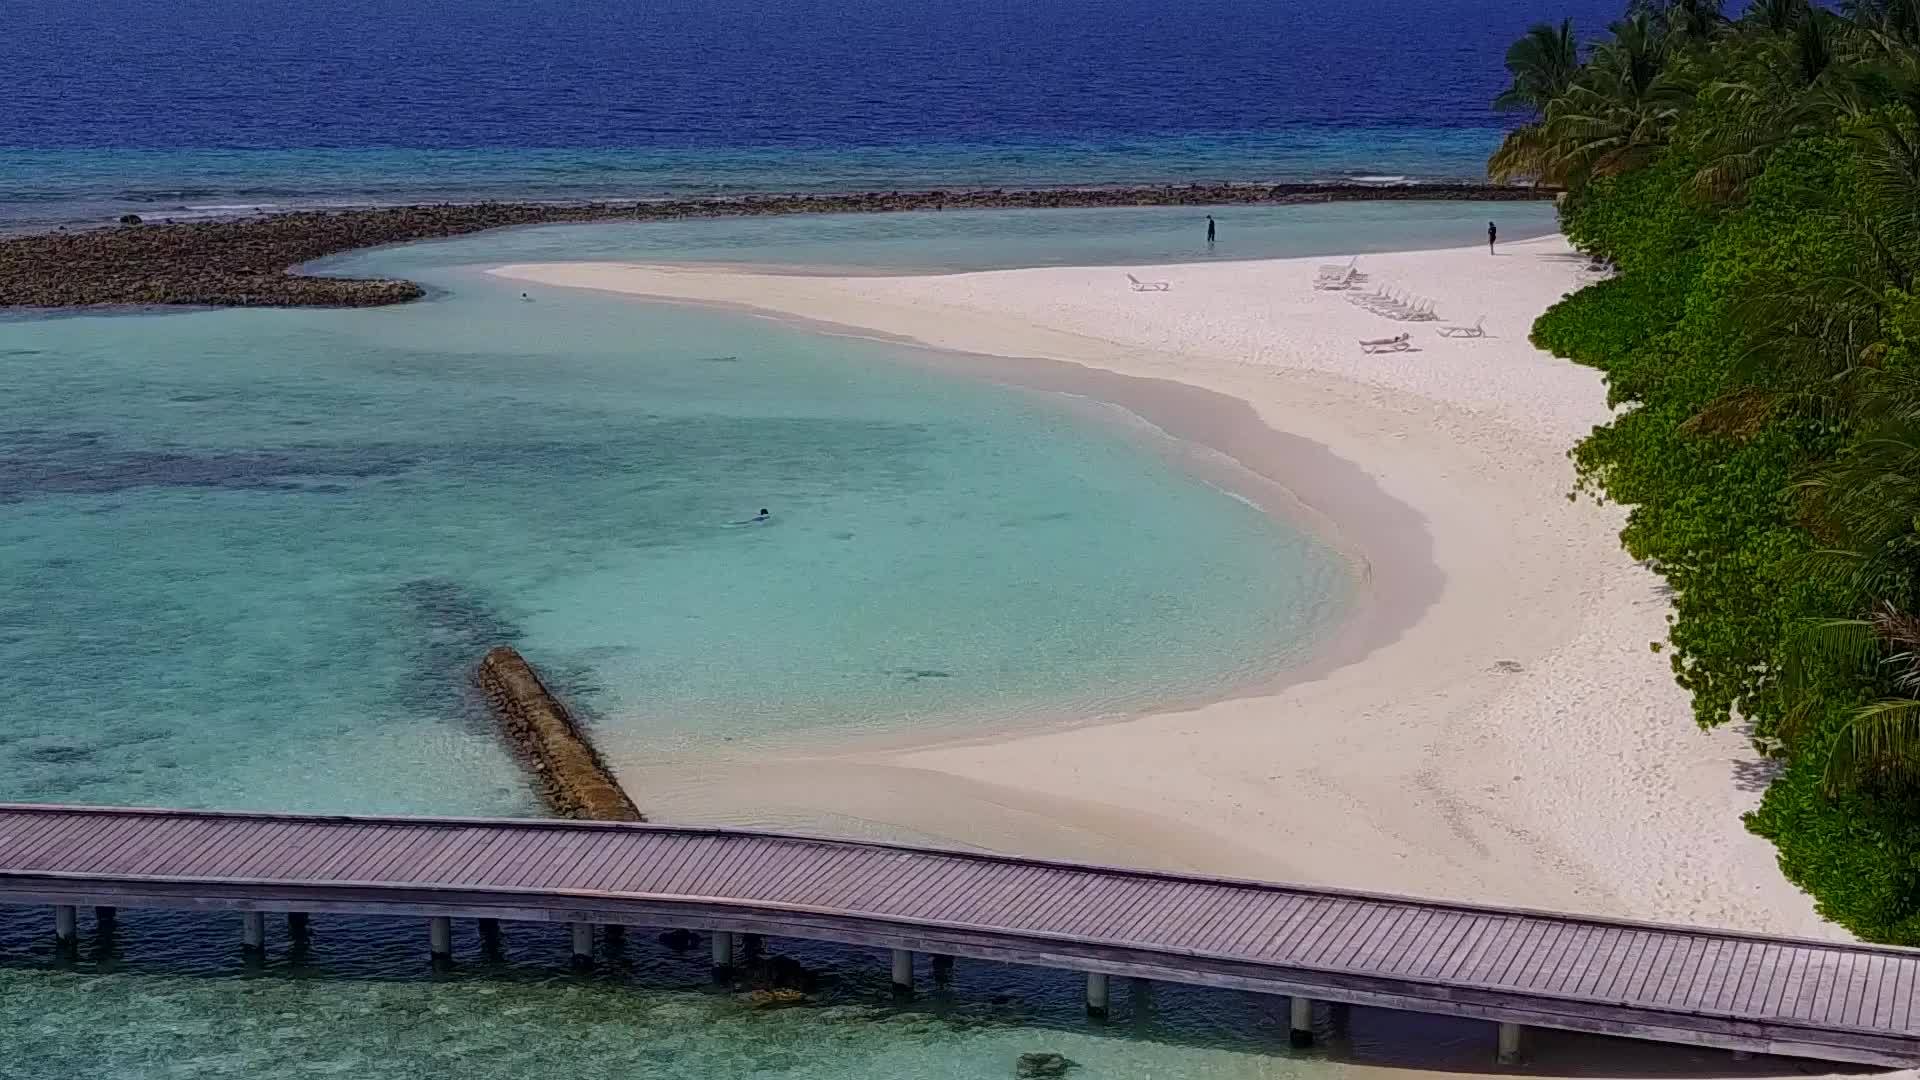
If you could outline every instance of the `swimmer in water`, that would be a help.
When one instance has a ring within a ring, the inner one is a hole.
[[[770,514],[769,510],[762,508],[752,520],[757,521],[765,521],[770,519]]]
[[[531,298],[529,294],[525,292],[523,292],[520,297],[521,300],[526,301],[531,301]]]

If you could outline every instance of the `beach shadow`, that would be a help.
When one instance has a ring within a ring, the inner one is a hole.
[[[1736,788],[1745,792],[1757,793],[1764,792],[1785,769],[1785,762],[1776,758],[1760,756],[1752,758],[1735,758],[1730,760],[1731,772]],[[1752,722],[1744,722],[1737,728],[1750,745],[1757,739]]]

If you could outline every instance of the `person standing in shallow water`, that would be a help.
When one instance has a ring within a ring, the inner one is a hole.
[[[1487,229],[1487,234],[1490,254],[1493,254],[1497,237],[1497,229],[1494,222],[1489,221]]]
[[[1214,219],[1212,215],[1207,215],[1207,225],[1206,240],[1209,245],[1214,245],[1216,237],[1216,227]]]

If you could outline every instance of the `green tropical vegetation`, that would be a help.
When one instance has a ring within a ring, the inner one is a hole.
[[[1630,506],[1622,544],[1662,574],[1674,598],[1665,650],[1701,725],[1740,724],[1777,765],[1747,826],[1775,843],[1783,873],[1814,896],[1823,914],[1868,939],[1920,946],[1920,286],[1920,0],[1858,0],[1833,9],[1803,0],[1758,0],[1735,17],[1713,0],[1640,0],[1591,42],[1566,23],[1536,25],[1506,55],[1513,83],[1494,104],[1525,116],[1488,162],[1492,177],[1562,187],[1562,226],[1572,242],[1614,272],[1549,309],[1532,330],[1538,346],[1604,373],[1616,416],[1571,450],[1583,491]]]

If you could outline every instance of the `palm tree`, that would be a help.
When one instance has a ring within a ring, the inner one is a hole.
[[[1877,372],[1860,399],[1861,437],[1842,457],[1808,474],[1798,485],[1803,520],[1822,546],[1808,559],[1809,572],[1852,600],[1864,614],[1856,618],[1823,621],[1802,629],[1793,644],[1786,689],[1795,693],[1810,658],[1872,668],[1886,675],[1892,694],[1855,710],[1831,748],[1826,769],[1826,784],[1832,791],[1871,781],[1920,785],[1920,377],[1910,367]],[[1796,711],[1786,731],[1791,735],[1806,719]]]
[[[1863,614],[1806,627],[1793,644],[1793,668],[1816,658],[1869,667],[1885,676],[1892,693],[1855,711],[1831,749],[1825,777],[1830,791],[1871,782],[1920,787],[1920,371],[1909,364],[1883,368],[1884,348],[1862,354],[1845,403],[1860,435],[1844,455],[1809,474],[1799,485],[1802,518],[1822,546],[1809,561],[1809,573],[1830,585]],[[1861,204],[1855,218],[1861,245],[1859,298],[1869,298],[1882,315],[1890,297],[1911,296],[1920,276],[1920,122],[1920,64],[1885,74],[1891,101],[1864,114],[1850,134],[1861,160]]]
[[[1564,93],[1579,71],[1579,58],[1571,19],[1565,19],[1556,27],[1548,23],[1535,24],[1506,51],[1505,65],[1512,78],[1512,84],[1494,100],[1494,107],[1501,110],[1526,111],[1538,118],[1552,100]]]
[[[1870,215],[1881,226],[1886,249],[1880,256],[1901,272],[1898,286],[1905,289],[1912,287],[1916,270],[1920,268],[1920,61],[1910,57],[1903,68],[1882,71],[1888,103],[1863,113],[1860,123],[1849,133],[1863,161],[1863,186]],[[1866,103],[1856,103],[1863,110]]]
[[[1773,0],[1773,9],[1753,11],[1769,30],[1751,43],[1734,64],[1735,75],[1706,82],[1698,101],[1710,118],[1697,145],[1704,160],[1695,177],[1695,187],[1706,197],[1722,200],[1736,198],[1759,172],[1774,149],[1795,136],[1829,126],[1836,116],[1848,109],[1849,88],[1841,84],[1837,57],[1840,20],[1827,11],[1806,7],[1806,0]],[[1788,19],[1781,30],[1773,30],[1774,20]]]
[[[1665,142],[1689,95],[1683,83],[1665,76],[1670,39],[1652,14],[1641,12],[1611,25],[1612,38],[1598,45],[1587,63],[1560,93],[1547,102],[1541,120],[1511,132],[1488,161],[1489,175],[1497,182],[1527,179],[1575,188],[1592,178],[1626,171],[1645,163]]]
[[[1808,0],[1754,0],[1743,17],[1745,22],[1776,34],[1783,34],[1792,30],[1813,8]]]
[[[1728,24],[1723,12],[1724,0],[1633,0],[1628,9],[1628,19],[1645,18],[1663,33],[1688,42],[1706,42]]]
[[[1920,0],[1849,0],[1840,8],[1855,24],[1872,35],[1880,42],[1883,51],[1891,53],[1901,48],[1912,48],[1920,44]]]

